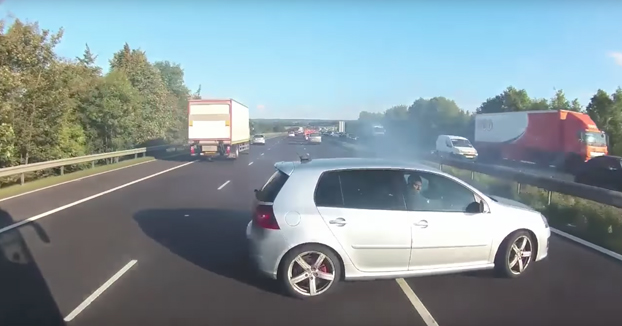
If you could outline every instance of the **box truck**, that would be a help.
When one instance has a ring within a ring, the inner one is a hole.
[[[582,163],[596,156],[607,155],[608,151],[608,146],[607,138],[604,132],[600,131],[592,119],[587,114],[578,112],[562,110],[548,110],[544,111],[524,111],[482,114],[477,114],[475,118],[475,125],[474,144],[479,154],[479,160],[499,163],[502,159],[531,162],[544,166],[554,166],[569,172],[574,172]]]
[[[192,156],[202,156],[210,159],[216,156],[236,159],[240,153],[248,153],[250,146],[249,108],[234,99],[202,99],[200,100],[189,100],[188,105],[188,139]]]

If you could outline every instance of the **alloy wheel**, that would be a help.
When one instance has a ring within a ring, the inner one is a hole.
[[[527,235],[522,235],[515,240],[511,247],[510,252],[508,256],[508,265],[509,269],[513,274],[518,275],[522,273],[526,270],[532,259],[533,248],[531,239]]]
[[[309,251],[299,254],[290,264],[287,271],[287,275],[290,286],[297,292],[305,296],[316,296],[321,294],[328,290],[336,277],[335,272],[335,266],[332,260],[323,253],[315,251]]]

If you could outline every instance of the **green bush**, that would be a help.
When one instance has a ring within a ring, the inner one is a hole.
[[[443,171],[453,175],[475,186],[486,193],[519,201],[532,207],[543,213],[548,219],[551,226],[557,229],[571,234],[590,242],[616,252],[622,253],[622,209],[579,198],[552,192],[550,205],[548,191],[532,186],[520,185],[520,191],[517,183],[492,177],[488,175],[476,173],[447,166],[443,166]]]

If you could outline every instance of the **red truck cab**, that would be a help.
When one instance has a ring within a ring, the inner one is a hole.
[[[474,144],[478,151],[480,159],[495,161],[502,159],[518,161],[524,161],[546,166],[555,166],[570,172],[575,170],[582,163],[594,157],[608,154],[607,138],[604,132],[600,131],[592,119],[587,114],[578,112],[561,110],[548,110],[546,111],[525,111],[482,114],[476,115],[475,132],[475,140]]]

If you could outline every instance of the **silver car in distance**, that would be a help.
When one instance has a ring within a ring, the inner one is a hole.
[[[530,270],[534,262],[544,259],[548,253],[550,231],[547,220],[542,214],[516,201],[488,196],[461,180],[436,169],[414,163],[365,158],[336,158],[332,159],[303,159],[299,162],[280,162],[275,164],[276,171],[262,188],[256,191],[255,211],[246,231],[251,259],[262,274],[279,281],[290,295],[301,299],[322,296],[333,291],[341,281],[408,277],[493,269],[502,277],[515,278]]]

